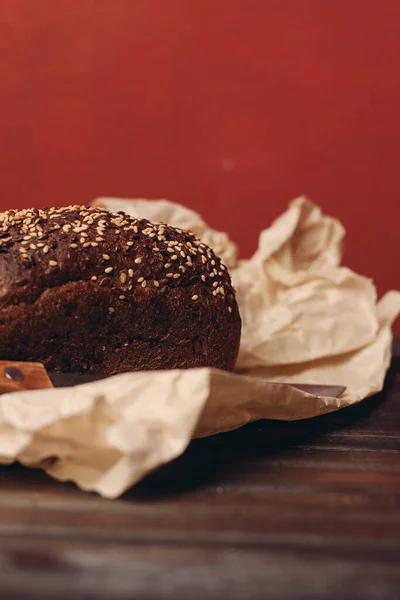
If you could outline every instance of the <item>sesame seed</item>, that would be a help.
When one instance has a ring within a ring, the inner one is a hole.
[[[106,259],[106,261],[110,260],[110,256],[106,254],[103,254],[102,256],[105,261]]]
[[[201,275],[201,278],[204,283],[206,280],[206,279],[205,275]]]
[[[108,267],[103,271],[107,274],[111,273],[113,271],[113,267]]]
[[[132,269],[129,269],[128,272],[129,277],[133,277],[134,273]]]
[[[35,244],[31,244],[29,245],[30,249],[35,250],[36,249],[36,245]]]
[[[83,244],[83,248],[86,248],[91,246],[91,242],[86,242]]]
[[[181,251],[180,252],[181,257],[186,258],[186,256],[185,252]]]
[[[178,259],[178,256],[175,254],[171,256],[171,260],[175,260],[174,261]]]
[[[174,279],[178,279],[180,277],[180,273],[175,273],[173,276]]]
[[[171,273],[169,273],[165,276],[168,278],[172,278],[173,277],[173,273],[169,272]]]
[[[134,261],[135,264],[140,264],[142,261],[142,259],[140,258],[136,258]]]
[[[156,280],[153,281],[155,287],[159,288],[157,287],[159,287],[159,282]]]
[[[147,284],[148,283],[144,280],[141,284],[142,287],[145,288]]]
[[[82,244],[85,243],[86,240],[85,237],[81,237],[80,239],[80,243]]]
[[[115,311],[116,310],[112,307],[109,307],[108,310],[110,314],[114,313]]]
[[[126,282],[127,278],[127,277],[126,273],[122,272],[121,271],[119,279],[120,279],[121,284],[122,283],[123,284]]]
[[[213,287],[217,287],[219,285],[218,282],[214,282],[213,285]]]
[[[171,267],[171,263],[166,263],[164,266],[165,269],[167,269]]]
[[[144,277],[141,277],[137,279],[138,283],[142,283],[144,281]]]
[[[97,237],[95,238],[96,242],[100,242],[104,241],[104,238],[103,238],[99,236],[100,237]]]
[[[126,298],[126,296],[124,295],[120,295],[119,298],[121,300],[125,300]]]
[[[193,266],[193,263],[191,261],[187,261],[186,264],[188,266]]]
[[[215,260],[212,260],[211,263],[211,265],[215,266],[216,263]]]
[[[206,262],[206,258],[203,254],[201,258],[202,259],[202,263],[205,264]]]
[[[78,248],[78,245],[76,243],[72,243],[71,245],[70,243],[70,248]]]
[[[196,299],[197,301],[199,296],[198,295],[193,295],[192,298],[192,300],[196,301]]]
[[[174,253],[174,249],[171,247],[167,247],[167,252],[172,253]]]
[[[232,309],[229,305],[228,310],[228,312],[232,313]]]
[[[91,246],[93,247],[97,247],[98,245],[98,243],[96,242],[91,242]]]
[[[25,240],[29,240],[31,239],[31,235],[27,235],[23,237],[23,240],[27,241]]]
[[[213,277],[211,278],[215,277],[215,275],[212,271],[209,275],[211,276],[209,277]]]
[[[95,275],[91,277],[91,279],[92,281],[96,281],[97,279],[97,275],[96,277]]]
[[[43,249],[43,253],[46,254],[49,252],[49,246],[46,245]]]
[[[58,263],[56,261],[52,260],[50,260],[48,264],[53,267],[57,266]]]

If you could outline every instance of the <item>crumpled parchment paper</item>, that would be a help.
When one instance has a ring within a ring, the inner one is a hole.
[[[251,259],[238,261],[236,247],[226,234],[211,230],[196,213],[167,201],[104,199],[93,202],[115,211],[124,210],[138,216],[192,230],[223,257],[233,276],[243,321],[242,344],[235,374],[209,369],[131,373],[72,388],[31,391],[0,396],[0,462],[8,464],[17,460],[26,466],[40,466],[56,479],[73,481],[82,489],[97,492],[107,498],[115,498],[154,469],[180,455],[193,437],[202,437],[229,430],[261,418],[292,420],[313,417],[350,405],[381,390],[391,356],[391,324],[400,312],[400,292],[389,292],[377,304],[375,287],[370,280],[340,266],[344,229],[338,221],[322,214],[319,208],[305,198],[295,199],[284,214],[260,234],[258,250]],[[345,385],[347,391],[339,398],[317,397],[286,385],[292,383]]]

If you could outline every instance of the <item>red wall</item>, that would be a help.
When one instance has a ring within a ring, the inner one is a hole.
[[[400,214],[400,1],[394,0],[0,0],[0,208],[90,201],[95,195],[166,197],[198,209],[212,225],[229,231],[247,255],[254,249],[259,229],[285,208],[288,200],[304,192],[343,221],[348,231],[346,262],[359,271],[374,277],[381,291],[400,286],[399,236]]]

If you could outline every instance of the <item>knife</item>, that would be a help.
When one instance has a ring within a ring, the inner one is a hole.
[[[0,361],[0,394],[17,391],[38,389],[70,387],[107,378],[106,376],[100,375],[70,374],[60,373],[48,373],[43,365],[39,363],[35,363],[8,361]],[[345,392],[346,386],[332,385],[298,384],[290,383],[286,383],[288,385],[305,392],[317,396],[323,396],[333,398],[338,398]],[[280,382],[282,385],[286,382]]]

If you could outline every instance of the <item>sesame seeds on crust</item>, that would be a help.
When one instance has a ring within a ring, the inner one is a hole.
[[[128,299],[134,293],[161,293],[165,287],[188,287],[192,291],[191,297],[194,302],[202,296],[212,299],[216,297],[232,312],[234,293],[227,270],[213,251],[191,233],[162,223],[156,224],[121,213],[112,212],[101,208],[74,205],[60,208],[12,210],[0,213],[0,276],[13,280],[14,274],[27,284],[19,285],[17,297],[7,298],[7,292],[0,296],[0,303],[13,304],[22,301],[33,301],[47,288],[73,281],[88,280],[99,286],[107,285],[116,292],[116,298],[122,301]],[[22,266],[17,268],[14,259],[16,255]],[[21,268],[26,269],[27,273],[21,273]]]

